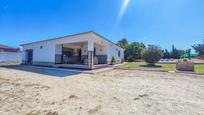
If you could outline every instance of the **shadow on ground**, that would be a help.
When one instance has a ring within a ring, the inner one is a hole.
[[[22,71],[35,73],[40,74],[51,76],[56,77],[64,77],[74,75],[80,74],[81,72],[65,70],[56,68],[40,67],[36,66],[22,65],[0,65],[0,67],[1,67],[9,69],[19,70]]]
[[[157,65],[140,65],[140,67],[144,67],[153,68],[161,68],[163,66]]]

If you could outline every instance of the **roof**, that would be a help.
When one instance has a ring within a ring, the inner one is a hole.
[[[180,58],[188,58],[189,57],[188,53],[186,53],[182,55],[181,54]],[[198,54],[190,54],[191,59],[192,58],[194,58],[198,57]]]
[[[19,48],[15,48],[8,46],[0,44],[0,52],[19,52],[21,50]]]
[[[123,50],[124,50],[124,49],[120,47],[111,41],[99,34],[93,31],[89,31],[87,32],[86,32],[75,34],[65,36],[61,37],[54,38],[45,40],[38,41],[24,44],[21,44],[21,46],[32,44],[36,43],[49,41],[52,40],[62,39],[66,37],[69,37],[78,35],[89,34],[93,34],[100,37],[101,38],[112,44],[113,44],[117,47]]]

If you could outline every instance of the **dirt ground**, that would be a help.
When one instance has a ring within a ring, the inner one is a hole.
[[[204,115],[204,76],[200,76],[185,74],[152,72],[148,72],[133,70],[113,70],[97,74],[70,73],[66,71],[43,69],[32,67],[20,67],[16,68],[14,67],[8,68],[0,67],[0,114],[3,115],[95,115],[142,115],[146,114],[151,115],[157,114],[158,115]]]

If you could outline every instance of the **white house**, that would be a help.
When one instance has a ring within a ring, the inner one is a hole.
[[[123,49],[104,37],[96,33],[91,31],[92,32],[86,32],[57,38],[29,43],[20,45],[23,47],[23,63],[25,64],[29,64],[47,66],[64,67],[75,68],[92,69],[106,65],[111,63],[112,56],[116,58],[116,63],[121,63],[124,56],[124,49]]]
[[[19,48],[13,48],[5,45],[1,45],[0,43],[0,62],[21,62],[22,58],[22,53]]]

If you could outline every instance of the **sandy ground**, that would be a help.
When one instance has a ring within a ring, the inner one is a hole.
[[[148,72],[133,70],[112,70],[110,71],[92,75],[91,74],[73,73],[44,69],[37,69],[33,67],[4,68],[0,67],[0,114],[3,115],[95,115],[145,115],[143,114],[152,115],[156,114],[159,115],[204,115],[204,76],[201,76],[173,73]]]

